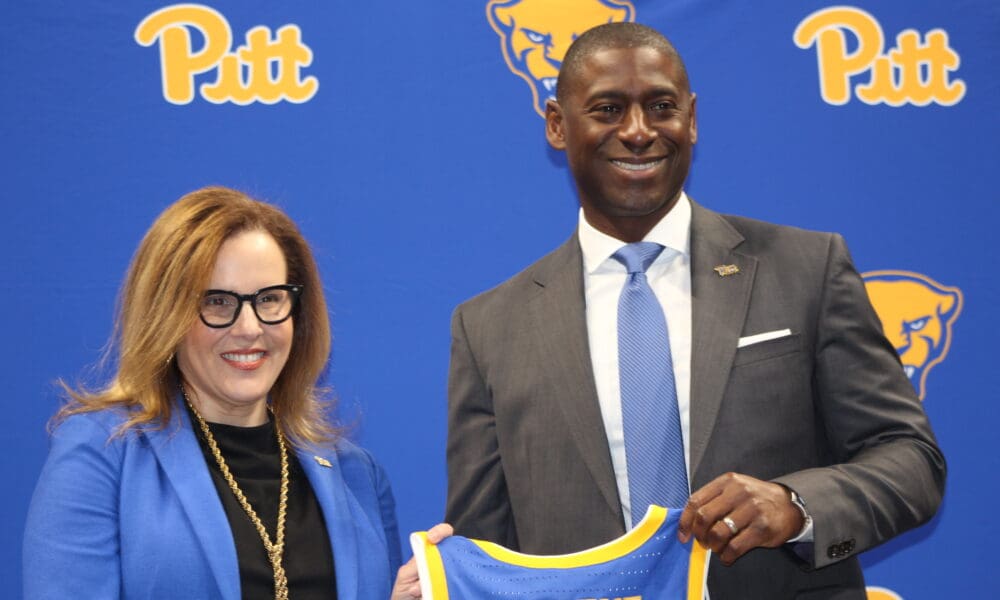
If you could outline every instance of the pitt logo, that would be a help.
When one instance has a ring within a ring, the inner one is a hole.
[[[266,26],[256,26],[246,33],[246,44],[229,53],[233,38],[229,23],[220,13],[209,7],[195,4],[176,4],[156,11],[146,17],[136,28],[133,38],[144,47],[159,42],[163,95],[168,102],[180,105],[191,103],[195,92],[195,75],[216,70],[215,82],[202,84],[199,89],[202,98],[216,104],[230,102],[244,106],[256,101],[272,105],[282,100],[298,103],[306,102],[317,93],[319,82],[315,77],[300,78],[299,67],[311,65],[312,51],[301,42],[301,34],[297,25],[286,25],[278,29],[274,37]],[[194,50],[191,31],[196,29],[204,40],[202,48]]]
[[[635,9],[630,0],[490,0],[486,7],[487,17],[492,27],[500,37],[504,57],[509,69],[528,83],[531,88],[535,111],[544,118],[546,100],[554,97],[559,68],[569,46],[577,37],[588,29],[604,23],[634,21]]]
[[[958,288],[944,286],[921,274],[904,271],[871,271],[862,275],[869,297],[882,323],[884,333],[897,350],[907,375],[917,391],[921,400],[925,397],[927,376],[931,368],[944,360],[949,350],[952,337],[952,327],[962,309],[963,295]]]
[[[930,30],[924,37],[923,44],[918,31],[909,28],[896,36],[897,46],[882,54],[884,35],[879,22],[870,14],[860,9],[846,6],[834,6],[811,13],[796,28],[792,39],[799,48],[806,49],[815,44],[817,53],[821,96],[828,104],[845,105],[851,97],[850,77],[869,71],[869,82],[853,87],[857,98],[870,105],[884,103],[894,107],[908,103],[923,107],[933,102],[947,106],[957,104],[964,96],[967,87],[962,80],[949,81],[949,72],[957,70],[960,63],[960,56],[949,47],[948,33],[941,29]],[[846,32],[850,32],[855,39],[853,44],[849,44]],[[848,52],[848,46],[856,46],[853,52]]]

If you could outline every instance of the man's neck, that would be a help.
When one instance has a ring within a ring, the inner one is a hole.
[[[638,216],[609,216],[586,205],[582,206],[584,216],[588,223],[600,232],[626,243],[642,241],[645,237],[676,205],[681,196],[680,192],[672,201],[652,213]]]

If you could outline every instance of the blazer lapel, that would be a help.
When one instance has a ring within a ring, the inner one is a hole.
[[[322,509],[334,556],[337,591],[338,598],[360,598],[358,575],[360,571],[359,543],[355,520],[365,519],[363,515],[357,515],[346,492],[346,487],[338,458],[333,453],[324,453],[318,456],[306,451],[297,451],[299,461],[309,480],[316,498]]]
[[[558,377],[555,398],[584,460],[604,498],[613,512],[620,513],[621,508],[602,417],[595,387],[586,322],[582,256],[577,235],[575,234],[553,253],[534,273],[535,284],[540,288],[538,294],[529,300],[527,307],[535,325],[536,347],[541,348],[544,359],[539,364],[548,364],[554,377]]]
[[[690,473],[694,490],[705,482],[695,481],[701,459],[704,455],[722,401],[746,315],[757,263],[756,258],[736,253],[735,248],[745,239],[719,215],[692,202],[691,259],[692,329],[692,345],[690,427]],[[714,267],[736,265],[738,272],[724,276],[716,271]]]
[[[177,495],[198,540],[201,544],[204,556],[219,587],[221,597],[227,600],[239,600],[239,567],[232,535],[228,520],[189,420],[187,412],[178,401],[174,407],[171,423],[168,427],[144,432],[157,459]]]

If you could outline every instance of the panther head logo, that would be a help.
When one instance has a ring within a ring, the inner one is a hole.
[[[580,34],[593,27],[604,23],[634,21],[635,9],[630,0],[490,0],[486,7],[488,20],[501,39],[504,58],[510,70],[528,83],[532,91],[535,110],[544,117],[546,100],[554,97],[559,68],[569,46]]]
[[[948,352],[952,336],[952,327],[962,308],[963,296],[958,288],[944,286],[923,275],[911,272],[886,270],[870,272],[862,274],[869,297],[882,323],[884,333],[897,350],[907,375],[917,391],[921,400],[925,397],[927,376],[931,368],[944,360]]]
[[[870,586],[866,588],[866,600],[903,600],[900,596],[894,592],[888,589],[879,587]]]

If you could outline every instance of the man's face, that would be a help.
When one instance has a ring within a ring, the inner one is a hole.
[[[598,229],[625,241],[630,237],[641,237],[673,207],[686,179],[697,134],[694,94],[690,93],[680,67],[671,56],[652,48],[601,49],[586,58],[564,83],[560,102],[547,104],[547,139],[554,148],[566,151],[569,165],[576,181],[580,202],[589,223]]]

